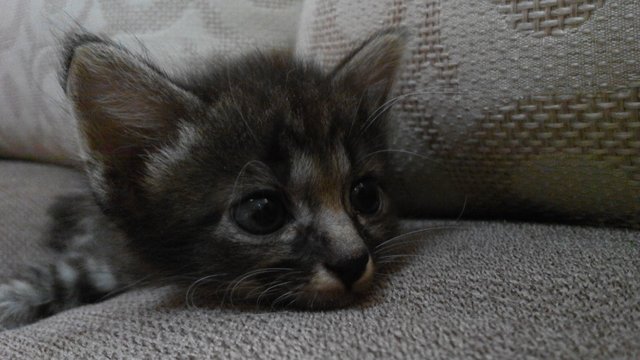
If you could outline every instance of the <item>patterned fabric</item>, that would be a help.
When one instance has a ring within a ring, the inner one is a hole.
[[[455,0],[383,0],[355,1],[343,0],[315,0],[305,3],[297,51],[328,68],[376,29],[404,26],[410,34],[408,52],[403,71],[399,75],[396,91],[394,148],[404,151],[397,154],[398,194],[403,200],[402,208],[413,214],[450,215],[460,212],[466,199],[465,215],[488,216],[530,216],[534,214],[553,220],[582,220],[640,226],[640,19],[640,2],[631,0],[491,0],[477,1]]]
[[[497,9],[502,13],[511,15],[509,19],[512,25],[512,28],[521,31],[531,31],[533,36],[560,35],[564,34],[565,29],[579,26],[589,19],[593,11],[602,6],[605,0],[556,0],[552,1],[536,0],[494,0],[493,2],[499,5]]]
[[[266,46],[285,47],[293,45],[302,0],[195,0],[189,1],[155,0],[142,1],[126,0],[85,0],[81,1],[61,0],[4,0],[0,14],[0,156],[16,157],[67,163],[76,158],[76,136],[74,126],[57,79],[59,40],[65,32],[82,26],[89,31],[109,35],[130,47],[139,48],[143,43],[150,56],[162,65],[170,69],[179,68],[175,64],[181,64],[208,55],[231,55],[250,48]]]

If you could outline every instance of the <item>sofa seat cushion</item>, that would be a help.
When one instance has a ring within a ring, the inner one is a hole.
[[[218,357],[227,358],[428,358],[515,357],[558,358],[637,358],[640,354],[640,232],[631,230],[501,222],[462,221],[449,228],[430,231],[411,237],[418,246],[399,264],[379,277],[379,287],[363,304],[340,310],[315,312],[287,310],[225,308],[217,306],[189,309],[184,306],[184,299],[169,288],[135,290],[101,303],[76,308],[22,328],[0,332],[0,359],[67,358],[190,358]],[[0,165],[0,272],[5,275],[20,268],[19,262],[36,261],[45,254],[38,240],[46,222],[45,209],[55,195],[83,186],[82,178],[75,171],[44,165],[4,161]],[[404,221],[403,231],[439,226],[442,221]]]

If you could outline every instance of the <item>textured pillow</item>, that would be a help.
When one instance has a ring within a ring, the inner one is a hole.
[[[496,215],[525,216],[536,214],[554,220],[584,220],[638,226],[640,221],[640,2],[633,0],[449,0],[372,0],[366,1],[334,0],[313,0],[305,3],[296,51],[329,68],[370,33],[383,28],[401,26],[409,31],[409,46],[405,66],[398,79],[394,109],[397,120],[394,132],[396,161],[398,195],[403,199],[402,208],[411,214],[451,215],[459,212],[467,199],[465,215],[486,216]]]
[[[95,1],[3,0],[0,15],[0,156],[27,158],[65,163],[73,162],[77,155],[75,128],[57,80],[59,40],[65,32],[83,27],[89,31],[109,35],[128,46],[139,49],[142,43],[153,60],[170,69],[177,68],[172,64],[181,64],[205,55],[230,55],[255,47],[278,47],[293,46],[302,0],[238,0],[230,1],[216,0],[188,2],[164,0],[137,1],[131,0]]]

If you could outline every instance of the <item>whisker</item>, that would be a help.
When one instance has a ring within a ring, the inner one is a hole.
[[[399,239],[399,241],[388,244],[385,246],[375,251],[374,254],[377,255],[384,253],[382,252],[387,252],[398,247],[406,246],[410,246],[418,244],[429,239],[425,238],[422,238],[418,237],[420,238]]]
[[[228,67],[226,72],[229,91],[230,96],[233,103],[235,105],[234,108],[240,117],[244,124],[247,130],[253,139],[255,144],[259,144],[259,140],[253,131],[251,127],[244,116],[243,112],[240,108],[234,95],[230,75]]]
[[[458,216],[455,221],[457,223],[462,218],[463,214],[466,209],[468,197],[465,193],[465,197],[462,208]]]
[[[418,244],[422,242],[430,240],[430,238],[421,238],[423,237],[412,238],[404,238],[398,239],[391,243],[389,243],[373,252],[376,256],[377,255],[383,252],[389,251],[394,248],[399,247],[406,246],[410,246]],[[451,226],[452,229],[460,229],[460,226]]]
[[[256,306],[260,303],[263,297],[271,292],[276,292],[274,290],[280,287],[288,285],[297,281],[295,277],[292,277],[292,275],[301,274],[303,271],[289,271],[279,275],[275,277],[275,280],[270,282],[255,290],[254,290],[247,294],[247,298],[250,298],[253,292],[262,288],[266,288],[267,289],[262,291],[256,300]],[[282,281],[280,280],[285,277],[288,277],[287,281]]]
[[[374,252],[388,244],[402,239],[409,236],[437,230],[460,228],[460,225],[436,225],[438,226],[433,226],[426,228],[421,229],[408,232],[388,239],[374,247]]]
[[[287,307],[289,307],[297,301],[299,300],[299,296],[301,292],[296,292],[291,295],[292,299],[286,306]]]
[[[127,283],[108,292],[102,296],[99,300],[100,301],[104,300],[112,296],[139,285],[144,284],[145,280],[149,280],[149,283],[155,282],[154,283],[167,280],[171,281],[179,279],[190,279],[189,273],[177,275],[162,276],[159,274],[154,273],[150,273],[135,280]],[[93,271],[90,273],[97,274],[112,274],[112,271]]]
[[[265,290],[257,297],[256,302],[257,306],[259,304],[263,296],[267,295],[269,292],[270,291],[279,287],[285,286],[291,283],[291,281],[286,281],[288,282],[282,282],[275,285],[271,286]]]
[[[356,123],[357,119],[357,115],[359,111],[365,96],[366,96],[367,92],[366,91],[361,93],[361,95],[358,103],[352,116],[353,120],[350,125],[347,135],[347,137],[350,137],[355,123]]]
[[[248,161],[243,165],[235,179],[231,194],[229,198],[230,203],[233,199],[236,193],[237,188],[240,180],[250,165],[256,163],[263,164],[263,162],[259,160],[254,159]]]
[[[313,307],[318,296],[318,292],[315,292],[310,304],[310,308],[313,309]]]
[[[406,259],[394,260],[395,259],[390,259],[388,260],[380,261],[377,263],[381,266],[383,266],[391,264],[406,264]],[[391,275],[388,275],[388,277],[391,277]]]
[[[393,105],[403,98],[401,97],[396,97],[386,102],[375,110],[369,117],[365,122],[358,135],[359,137],[367,131],[382,115],[392,108]]]
[[[196,290],[198,286],[207,281],[216,277],[222,276],[225,274],[213,274],[206,276],[202,277],[193,282],[188,288],[185,294],[185,303],[188,308],[196,308],[194,300]]]
[[[294,292],[290,290],[284,293],[277,298],[272,302],[271,309],[274,309],[277,303],[286,299],[294,294]]]
[[[376,277],[387,278],[391,278],[392,276],[392,274],[379,272],[375,272],[374,275]]]
[[[225,299],[227,292],[230,296],[229,302],[233,305],[233,299],[234,295],[241,283],[252,277],[263,274],[272,272],[285,271],[289,271],[294,269],[288,268],[259,268],[261,269],[256,269],[248,272],[244,274],[237,278],[235,278],[240,280],[233,280],[227,288],[227,290],[225,293]],[[232,289],[229,292],[229,287]]]
[[[257,286],[246,294],[247,299],[248,298],[252,297],[254,293],[263,291],[264,289],[265,288],[270,286],[279,282],[279,280],[275,280],[270,282],[269,282],[260,286]]]
[[[399,101],[405,98],[416,95],[427,94],[449,94],[456,95],[460,92],[446,92],[424,91],[415,91],[399,95],[386,101],[375,110],[371,114],[367,119],[363,125],[358,135],[357,141],[384,113],[391,109],[393,105]]]
[[[123,286],[110,291],[103,295],[99,300],[100,301],[104,300],[108,298],[113,295],[117,294],[133,287],[142,283],[146,280],[150,279],[153,275],[154,274],[149,274],[137,280],[127,284]]]
[[[390,259],[404,258],[408,258],[421,257],[421,255],[413,254],[396,254],[394,255],[386,255],[380,258],[380,261],[382,261]]]

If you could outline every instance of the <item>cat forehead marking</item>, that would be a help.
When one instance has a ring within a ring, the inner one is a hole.
[[[197,144],[203,142],[202,135],[195,126],[184,122],[180,122],[178,134],[177,138],[170,144],[160,149],[155,153],[150,155],[146,167],[147,176],[146,178],[147,184],[156,190],[162,189],[158,181],[167,175],[170,174],[174,165],[191,157],[193,149]]]
[[[349,159],[343,146],[338,145],[319,153],[314,154],[300,153],[292,157],[292,163],[290,177],[290,184],[294,192],[301,194],[308,194],[325,207],[336,210],[343,208],[342,199],[342,194],[345,183],[349,177],[349,173],[351,168]]]

